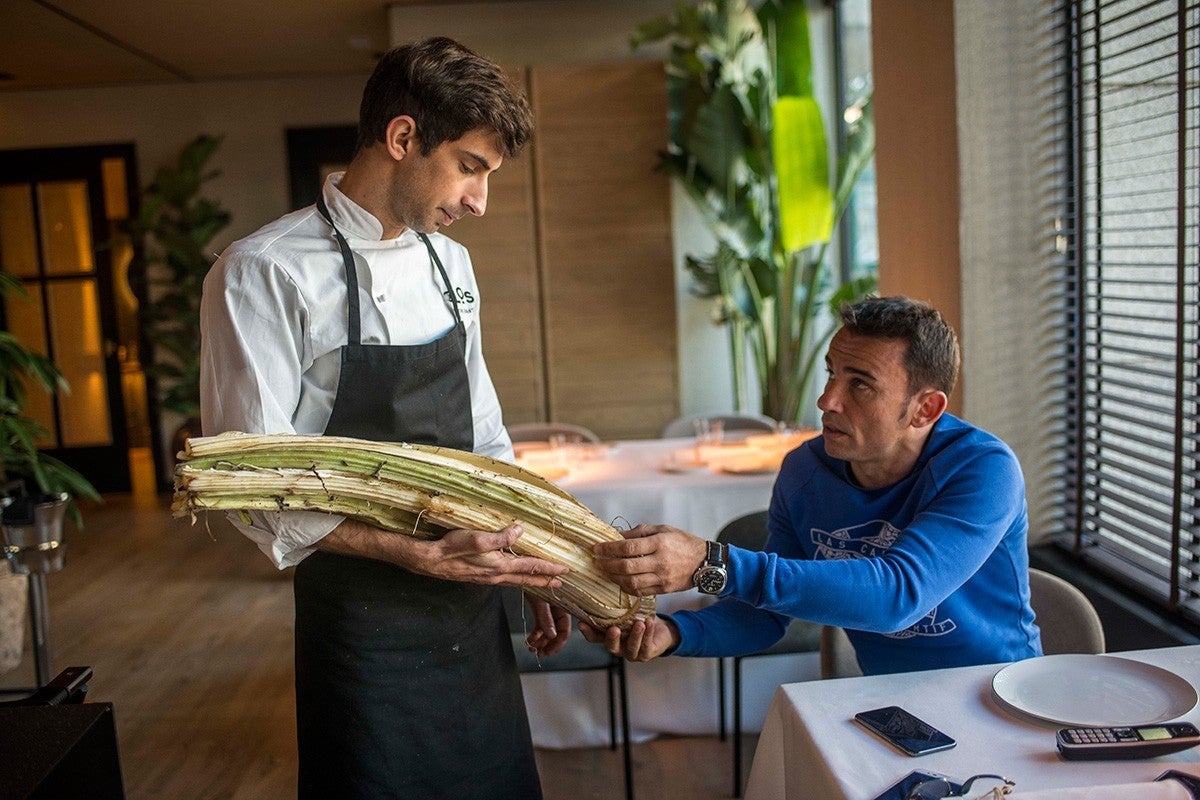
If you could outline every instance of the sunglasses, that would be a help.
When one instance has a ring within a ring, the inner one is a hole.
[[[1011,793],[1014,782],[999,775],[981,774],[968,778],[959,787],[942,777],[926,780],[913,786],[905,797],[905,800],[943,800],[947,798],[965,798],[971,795],[979,800],[997,800]],[[974,788],[982,793],[975,795],[967,794]]]

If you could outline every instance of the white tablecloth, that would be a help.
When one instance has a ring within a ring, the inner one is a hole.
[[[691,446],[691,439],[616,441],[599,458],[571,458],[570,474],[556,481],[600,517],[624,530],[642,522],[670,524],[712,540],[725,524],[740,516],[767,508],[776,473],[730,474],[712,470],[697,470],[684,473],[665,473],[661,466],[674,454]],[[658,733],[713,734],[718,728],[718,685],[715,659],[669,658],[627,666],[632,737],[641,741]],[[556,748],[594,746],[609,742],[606,677],[602,671],[575,673],[524,674],[522,680],[535,746]],[[809,679],[820,675],[816,654],[750,659],[743,664],[743,728],[757,732],[776,686],[784,682]],[[660,611],[697,607],[706,600],[694,590],[658,598]]]
[[[714,538],[726,523],[744,514],[766,509],[777,473],[730,474],[710,469],[699,469],[682,473],[668,473],[662,467],[676,454],[690,454],[692,450],[690,438],[617,442],[602,453],[603,457],[572,461],[569,474],[556,482],[601,518],[622,529],[644,522],[671,524],[706,538]]]
[[[1015,794],[1062,788],[1145,782],[1170,768],[1200,775],[1200,751],[1191,750],[1143,761],[1072,762],[1061,759],[1055,747],[1055,731],[1063,725],[1016,716],[992,697],[991,680],[1003,664],[964,668],[793,684],[780,687],[771,705],[758,743],[745,798],[756,800],[870,800],[913,769],[929,770],[960,779],[979,773],[1000,773],[1016,782]],[[897,704],[958,740],[955,748],[915,758],[900,755],[852,721],[855,712]],[[1200,645],[1112,654],[1163,667],[1200,686]],[[1179,718],[1200,724],[1200,708]]]

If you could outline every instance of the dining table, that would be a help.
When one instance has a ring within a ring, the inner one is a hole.
[[[1013,781],[1013,800],[1029,795],[1037,797],[1144,798],[1152,796],[1146,785],[1168,768],[1200,776],[1200,751],[1194,749],[1138,760],[1071,761],[1061,757],[1056,746],[1056,731],[1064,726],[1179,721],[1200,723],[1195,687],[1200,686],[1200,644],[1097,655],[1052,655],[1020,662],[786,684],[778,688],[763,724],[744,797],[748,800],[871,800],[913,770],[931,771],[959,780],[981,773],[999,774]],[[855,713],[887,706],[899,706],[955,739],[955,747],[913,758],[895,750],[854,721]]]
[[[689,438],[563,443],[517,447],[517,463],[542,474],[613,526],[624,531],[641,523],[670,524],[711,541],[729,521],[767,508],[783,454],[813,434],[790,432],[701,443]],[[626,664],[632,740],[643,741],[659,734],[715,734],[719,725],[719,693],[717,660],[712,658],[663,657],[650,662]],[[606,678],[603,672],[548,672],[521,675],[535,746],[552,748],[591,747],[608,743],[609,725]],[[817,653],[757,659],[744,665],[743,728],[755,732],[769,707],[774,688],[783,682],[808,679],[820,673]],[[657,597],[657,609],[664,613],[702,607],[712,599],[692,590]]]

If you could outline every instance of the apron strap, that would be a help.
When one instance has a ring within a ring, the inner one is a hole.
[[[344,263],[348,298],[348,344],[358,346],[361,342],[360,313],[358,285],[356,270],[352,252],[345,238],[333,223],[332,218],[324,199],[323,195],[319,195],[316,204],[317,209],[330,225],[338,243]]]
[[[346,239],[334,224],[323,195],[319,195],[315,206],[331,227],[339,246],[344,264],[348,297],[348,344],[353,345],[361,344],[360,310],[357,275],[352,251]],[[431,259],[441,276],[455,321],[456,325],[461,325],[461,317],[455,292],[442,263],[431,242],[426,234],[415,231],[426,247]]]
[[[426,234],[421,232],[417,231],[418,236],[426,246],[432,261],[436,266],[441,276],[446,288],[446,293],[450,301],[456,324],[460,326],[461,322],[456,294],[440,259]]]

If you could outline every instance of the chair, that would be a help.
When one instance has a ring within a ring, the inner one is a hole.
[[[1031,604],[1042,635],[1043,653],[1047,655],[1071,653],[1100,654],[1105,652],[1105,636],[1099,615],[1087,597],[1076,587],[1059,577],[1035,568],[1029,568]],[[821,636],[821,678],[851,677],[862,674],[858,667],[850,641],[841,628],[824,626]]]
[[[85,703],[93,670],[87,666],[68,667],[27,697],[0,703],[0,751],[5,755],[0,761],[0,797],[45,798],[94,798],[98,800],[123,800],[125,796],[112,703]]]
[[[1070,653],[1103,654],[1106,647],[1104,631],[1099,615],[1089,600],[1079,589],[1060,577],[1032,567],[1029,571],[1031,602],[1042,636],[1043,652],[1048,655]]]
[[[512,442],[547,442],[552,434],[563,434],[569,436],[578,436],[583,442],[600,443],[600,437],[590,430],[582,426],[567,423],[545,422],[521,423],[505,426]]]
[[[754,657],[815,652],[819,647],[820,625],[799,619],[792,621],[782,638],[772,646],[756,653],[732,657],[733,674],[732,679],[733,703],[733,797],[740,797],[742,786],[742,693],[741,668],[743,660]],[[767,539],[767,511],[759,511],[740,517],[725,525],[718,535],[717,541],[749,550],[761,550]],[[719,658],[718,664],[720,736],[724,741],[726,728],[725,707],[725,669],[724,658]]]
[[[659,438],[671,438],[688,437],[694,434],[694,423],[698,420],[722,421],[725,432],[738,431],[761,432],[773,432],[777,422],[769,417],[758,415],[728,414],[695,414],[678,418],[666,424]]]
[[[822,679],[853,677],[857,677],[863,674],[857,662],[854,649],[843,628],[832,626],[822,626],[820,638],[820,672]]]
[[[528,627],[531,623],[531,613],[526,606],[521,590],[513,587],[502,587],[501,592],[519,673],[533,674],[566,671],[603,670],[607,671],[610,731],[610,749],[617,750],[617,718],[616,699],[619,695],[621,735],[626,800],[634,800],[633,772],[629,724],[629,707],[624,659],[610,654],[601,645],[589,643],[577,632],[573,632],[564,649],[555,655],[539,660],[536,654],[530,652],[525,642]]]

